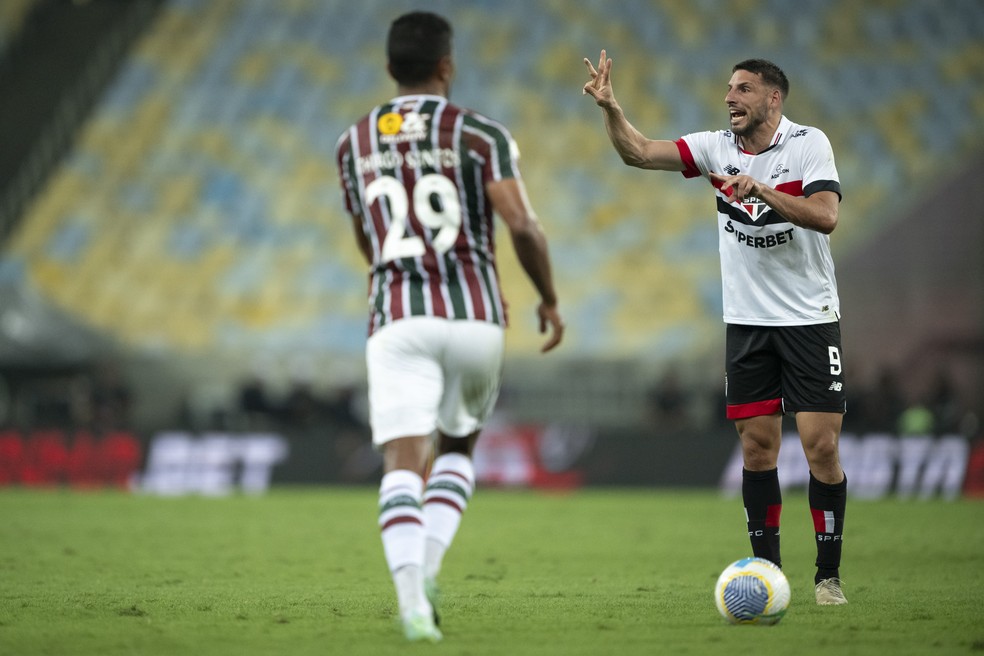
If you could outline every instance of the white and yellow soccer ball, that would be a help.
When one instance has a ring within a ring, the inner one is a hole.
[[[763,558],[750,557],[741,559],[727,566],[718,578],[715,588],[715,598],[717,607],[722,616],[733,624],[746,624],[773,625],[780,621],[786,612],[790,601],[790,589],[788,581],[780,568],[770,561]]]

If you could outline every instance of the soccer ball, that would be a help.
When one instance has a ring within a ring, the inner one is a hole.
[[[749,624],[772,625],[777,623],[785,614],[790,601],[790,589],[788,581],[781,569],[769,560],[749,557],[739,560],[726,567],[718,579],[715,588],[715,598],[717,607],[722,616],[733,624]]]

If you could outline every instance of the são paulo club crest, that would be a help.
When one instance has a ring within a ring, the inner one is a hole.
[[[755,197],[746,197],[737,203],[750,217],[752,222],[756,222],[769,208],[769,206]]]

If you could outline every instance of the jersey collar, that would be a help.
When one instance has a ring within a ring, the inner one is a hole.
[[[408,94],[394,97],[389,103],[400,105],[415,102],[421,102],[427,100],[445,102],[448,100],[443,96],[432,94]]]
[[[762,154],[779,145],[783,144],[792,131],[793,124],[788,118],[783,115],[768,147],[758,154]],[[735,135],[735,143],[745,154],[750,154],[741,147],[739,136]]]

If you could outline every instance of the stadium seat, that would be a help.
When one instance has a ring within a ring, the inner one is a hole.
[[[540,2],[435,3],[456,22],[458,70],[452,99],[482,110],[509,126],[521,147],[524,177],[550,240],[577,356],[623,357],[630,351],[677,357],[699,347],[720,325],[720,297],[712,201],[706,184],[624,168],[608,143],[596,108],[579,93],[585,77],[580,60],[605,45],[616,60],[616,90],[632,121],[649,135],[670,138],[724,124],[724,81],[735,60],[759,52],[785,64],[794,83],[788,113],[795,121],[822,126],[834,144],[845,190],[839,248],[846,251],[874,225],[894,220],[882,209],[895,194],[981,141],[984,130],[984,3],[953,0],[943,12],[934,0],[904,0],[890,5],[812,0],[791,6],[781,0],[739,0],[728,5],[733,20],[719,21],[717,2],[589,0],[575,13],[562,1]],[[26,277],[53,301],[129,344],[185,352],[196,349],[316,348],[330,357],[357,357],[364,343],[366,278],[342,206],[333,160],[334,141],[345,127],[394,91],[383,70],[382,35],[393,8],[377,3],[324,3],[313,0],[170,0],[127,60],[67,157],[5,247],[4,261],[23,261]],[[535,352],[541,339],[528,324],[536,300],[500,231],[501,273],[515,325],[509,345],[519,355]],[[0,48],[7,35],[21,1],[1,3]],[[756,26],[754,53],[738,27],[761,15],[777,17]]]

